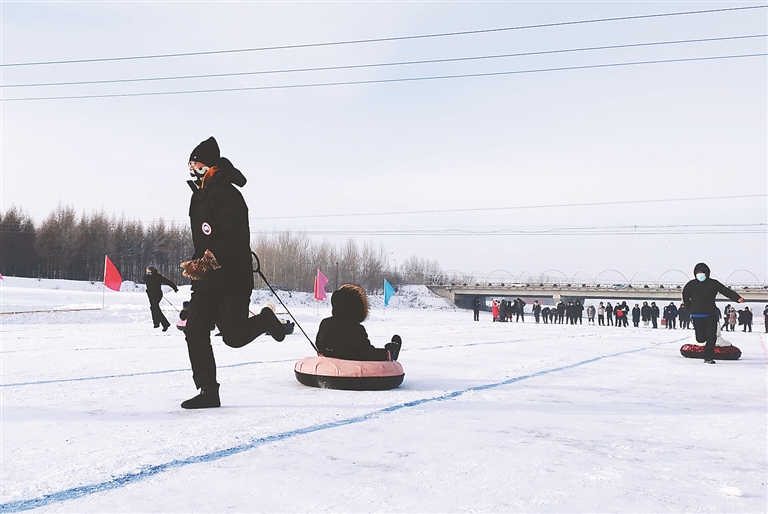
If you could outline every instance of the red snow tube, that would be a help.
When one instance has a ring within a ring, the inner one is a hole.
[[[297,380],[302,384],[313,387],[347,390],[386,390],[399,387],[404,379],[404,372],[400,363],[396,361],[356,361],[319,356],[302,359],[296,363],[294,369]]]
[[[742,354],[739,348],[732,346],[715,346],[714,357],[717,360],[736,360],[740,358]],[[685,357],[703,359],[703,354],[704,346],[689,344],[685,344],[680,349],[680,353]]]

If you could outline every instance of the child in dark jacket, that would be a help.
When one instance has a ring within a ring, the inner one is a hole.
[[[332,316],[321,321],[316,339],[317,350],[321,356],[349,360],[372,361],[392,361],[397,360],[402,343],[400,336],[394,335],[391,342],[386,344],[384,349],[376,348],[369,341],[366,330],[361,324],[368,316],[369,312],[367,295],[361,286],[350,284],[344,284],[331,296]]]

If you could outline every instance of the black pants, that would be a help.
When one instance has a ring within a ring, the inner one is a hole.
[[[706,360],[714,360],[714,351],[717,338],[717,329],[719,322],[717,315],[711,315],[706,317],[692,317],[692,320],[695,331],[695,336],[698,343],[706,343],[703,352],[703,358]]]
[[[539,323],[539,319],[540,315],[539,313],[534,313],[535,321],[535,323]]]
[[[598,324],[601,325],[605,325],[605,319],[604,315],[598,315]]]
[[[752,325],[750,322],[749,324],[745,324],[744,327],[743,332],[748,332],[746,331],[752,332]]]
[[[476,309],[474,311],[474,321],[479,321],[479,311],[480,310]]]
[[[656,317],[652,317],[651,319],[653,328],[658,328],[657,319]]]
[[[228,294],[217,294],[193,292],[188,308],[188,315],[185,333],[194,382],[198,390],[217,386],[215,361],[211,344],[210,331],[218,327],[224,343],[228,346],[238,348],[245,346],[267,330],[267,322],[260,314],[249,318],[250,291]]]
[[[613,316],[611,315],[607,315],[606,320],[608,325],[613,325]]]
[[[161,325],[165,328],[171,325],[167,319],[164,315],[159,305],[159,301],[154,302],[150,299],[150,307],[152,318],[153,323],[155,327]]]

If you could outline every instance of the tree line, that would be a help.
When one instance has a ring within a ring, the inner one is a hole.
[[[160,219],[145,225],[142,221],[107,215],[104,211],[78,214],[73,207],[59,205],[38,226],[24,210],[13,206],[0,215],[0,273],[10,276],[97,281],[103,280],[104,256],[108,255],[120,272],[123,279],[141,283],[147,266],[154,265],[159,272],[179,285],[189,283],[182,275],[178,264],[194,255],[190,227]],[[326,241],[316,242],[303,233],[282,232],[275,234],[254,234],[250,244],[260,260],[262,271],[273,287],[287,290],[312,292],[317,271],[321,270],[329,280],[327,291],[346,282],[359,284],[371,292],[382,291],[384,278],[395,286],[401,284],[421,284],[435,281],[442,273],[437,262],[413,256],[398,266],[390,266],[388,254],[384,247],[368,243],[358,244],[352,239],[340,245]],[[257,275],[256,288],[264,287],[263,281]]]

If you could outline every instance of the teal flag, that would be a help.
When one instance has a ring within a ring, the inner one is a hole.
[[[384,307],[388,306],[388,304],[391,298],[394,294],[395,290],[391,284],[385,279],[384,280]]]

